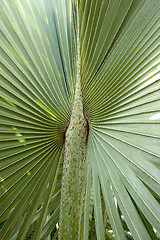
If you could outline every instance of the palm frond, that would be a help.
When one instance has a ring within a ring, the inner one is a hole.
[[[132,239],[157,239],[155,231],[159,234],[160,216],[159,200],[160,188],[160,92],[160,29],[160,0],[154,0],[140,1],[136,0],[79,0],[79,25],[80,37],[82,88],[84,112],[89,124],[89,130],[86,166],[80,222],[84,224],[84,239],[88,239],[89,235],[90,205],[91,195],[93,199],[93,204],[97,239],[113,238],[122,240],[129,238],[128,229]],[[65,132],[69,123],[73,101],[76,77],[76,9],[74,0],[40,0],[36,1],[24,0],[1,0],[0,5],[0,18],[1,31],[0,35],[1,55],[0,71],[1,87],[1,144],[0,179],[1,183],[0,194],[1,201],[0,216],[1,229],[0,234],[0,239],[44,239],[54,230],[59,218],[59,210],[62,166]],[[104,199],[107,216],[107,227],[112,228],[114,234],[110,236],[107,228],[104,232],[103,209],[100,198]],[[79,232],[82,227],[80,223]]]
[[[159,231],[160,218],[159,205],[156,197],[160,192],[160,177],[159,164],[160,152],[159,148],[160,142],[160,118],[159,114],[160,110],[160,87],[159,76],[160,63],[159,58],[160,50],[159,23],[160,6],[159,1],[91,1],[81,1],[80,9],[83,13],[81,17],[82,80],[85,111],[90,122],[90,130],[88,151],[93,152],[88,157],[90,171],[93,178],[94,198],[94,206],[97,211],[95,215],[96,221],[97,239],[105,239],[102,232],[103,224],[101,215],[100,192],[100,186],[101,186],[110,222],[116,239],[125,239],[124,232],[118,212],[118,210],[114,202],[113,193],[114,193],[123,216],[134,239],[152,239],[152,238],[137,208],[140,209],[153,228]],[[87,186],[86,194],[89,191]]]
[[[1,94],[1,132],[2,136],[1,153],[1,201],[2,205],[0,215],[4,225],[1,231],[1,239],[9,239],[12,237],[20,239],[24,239],[30,227],[34,225],[33,238],[38,239],[52,230],[57,222],[52,222],[58,220],[58,216],[59,202],[56,210],[52,204],[52,209],[48,212],[56,184],[59,165],[63,156],[63,150],[64,132],[70,118],[71,104],[74,88],[74,73],[73,69],[74,61],[70,55],[74,55],[73,20],[71,2],[60,1],[17,1],[1,1],[0,6],[1,24],[2,28],[1,37]],[[51,214],[49,222],[45,224],[48,214]],[[35,222],[34,219],[37,212],[38,216]],[[41,236],[41,234],[44,224],[44,229]],[[64,4],[62,9],[60,4]]]

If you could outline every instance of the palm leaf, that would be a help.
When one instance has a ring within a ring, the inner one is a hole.
[[[55,187],[59,165],[63,156],[63,140],[65,128],[68,123],[70,116],[70,102],[72,98],[73,90],[73,70],[70,54],[74,52],[74,40],[71,47],[71,41],[72,31],[70,22],[72,21],[71,9],[72,7],[70,2],[66,3],[63,9],[58,6],[58,2],[44,1],[35,2],[31,1],[2,1],[0,10],[2,31],[1,34],[1,44],[2,48],[1,53],[1,107],[2,136],[1,153],[1,221],[6,221],[1,232],[1,239],[9,239],[14,236],[23,240],[29,229],[30,225],[34,223],[34,232],[33,237],[38,240],[44,224],[43,235],[51,231],[57,222],[57,210],[54,211],[54,205],[48,213],[48,211]],[[63,26],[64,19],[58,20],[58,16],[62,16],[66,10],[67,26]],[[53,220],[56,216],[56,221],[51,223],[50,219],[45,225],[46,218],[49,213]],[[37,213],[38,220],[34,221],[35,214],[40,206],[41,211]],[[66,47],[66,43],[68,47],[66,54],[63,51]],[[64,39],[61,39],[61,34],[64,34]],[[59,197],[58,202],[57,209],[59,206]]]
[[[135,204],[142,212],[151,225],[158,231],[160,220],[159,204],[155,195],[159,195],[160,191],[160,181],[159,162],[160,152],[159,148],[160,142],[160,137],[159,133],[160,127],[159,115],[160,107],[159,88],[160,90],[159,76],[160,63],[159,58],[160,49],[159,42],[159,27],[160,21],[159,17],[160,9],[159,1],[147,1],[143,2],[131,1],[102,1],[101,3],[97,1],[81,1],[83,12],[81,19],[82,70],[83,78],[84,105],[90,122],[90,132],[91,146],[92,156],[88,157],[88,161],[91,161],[93,181],[93,188],[100,189],[99,184],[101,185],[105,201],[106,207],[113,230],[116,239],[125,239],[121,222],[118,216],[118,210],[113,203],[113,192],[117,200],[123,216],[134,239],[151,239],[151,236],[139,213],[135,207]],[[99,221],[101,209],[95,216],[97,220],[96,219],[97,239],[104,239],[99,230],[102,226],[102,220]],[[95,208],[97,208],[97,201],[99,194],[97,191],[95,195]]]
[[[159,233],[160,215],[159,205],[160,179],[159,163],[160,153],[159,147],[160,143],[160,62],[159,58],[160,48],[159,26],[160,22],[160,2],[156,0],[139,1],[135,0],[111,0],[79,0],[79,18],[81,57],[82,88],[84,111],[89,123],[89,129],[87,157],[83,191],[85,202],[81,209],[81,218],[80,223],[84,223],[84,239],[88,239],[89,230],[90,199],[93,193],[93,199],[97,239],[109,238],[108,231],[104,232],[103,211],[101,204],[101,192],[104,199],[109,224],[112,228],[115,239],[127,239],[125,229],[129,230],[134,239],[156,239],[155,230]],[[0,38],[1,50],[1,94],[1,150],[0,175],[1,183],[0,194],[1,200],[0,220],[1,224],[0,239],[25,239],[26,235],[35,239],[44,239],[54,230],[59,217],[60,187],[63,155],[64,135],[70,119],[73,96],[75,87],[76,37],[76,9],[73,1],[58,0],[50,1],[11,0],[7,1],[3,0],[0,4],[1,28]]]

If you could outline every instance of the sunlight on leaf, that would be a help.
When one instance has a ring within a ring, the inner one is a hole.
[[[32,174],[31,173],[30,171],[27,171],[27,174],[28,176]]]
[[[160,119],[160,113],[156,113],[158,114],[154,114],[150,119],[151,120],[156,120]]]
[[[13,102],[6,98],[2,96],[1,96],[5,101],[15,108],[17,108],[15,104]]]
[[[50,117],[55,120],[56,118],[56,116],[50,111],[51,110],[47,108],[44,104],[39,101],[41,100],[36,99],[37,103],[48,112],[51,116]]]
[[[1,177],[0,178],[1,187],[0,190],[0,195],[5,193],[6,191],[7,193],[7,190],[2,183],[5,179]]]
[[[23,135],[21,133],[17,132],[15,134],[16,137],[23,137]],[[20,143],[25,142],[27,141],[24,139],[18,139],[18,140]],[[19,130],[15,127],[12,127],[13,130]]]

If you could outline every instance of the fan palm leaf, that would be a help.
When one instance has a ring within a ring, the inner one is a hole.
[[[123,240],[128,238],[128,232],[134,240],[157,239],[157,234],[160,234],[160,209],[159,205],[160,185],[160,147],[160,44],[160,17],[160,4],[159,0],[140,1],[136,0],[81,0],[77,1],[57,0],[39,0],[35,1],[27,0],[1,0],[0,7],[1,34],[0,32],[1,58],[0,76],[1,80],[1,124],[0,199],[1,205],[0,212],[1,228],[0,239],[26,239],[27,235],[34,239],[45,239],[54,229],[59,220],[61,183],[65,141],[65,132],[70,122],[76,85],[77,39],[79,39],[81,67],[81,80],[83,103],[83,110],[89,126],[89,130],[84,178],[83,184],[78,238],[89,239],[91,214],[94,213],[96,234],[97,239],[101,240],[110,238]],[[104,201],[108,222],[114,234],[110,236],[104,220],[104,211],[102,201]],[[92,196],[94,202],[90,205]],[[77,13],[79,17],[77,25]]]

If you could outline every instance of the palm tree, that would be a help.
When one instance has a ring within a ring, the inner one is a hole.
[[[69,240],[92,239],[102,240],[107,239],[128,239],[143,240],[158,239],[160,232],[160,209],[159,205],[160,181],[159,161],[160,157],[160,49],[159,27],[160,23],[160,0],[154,0],[48,0],[1,0],[0,7],[1,33],[0,37],[1,51],[1,145],[0,177],[1,181],[0,236],[1,240],[26,239],[57,239],[59,230],[59,239]]]

